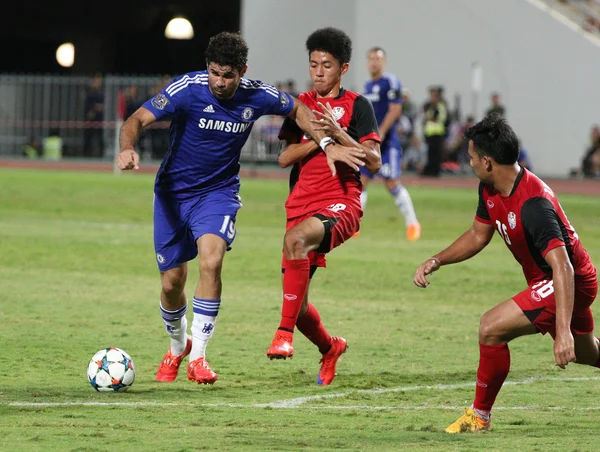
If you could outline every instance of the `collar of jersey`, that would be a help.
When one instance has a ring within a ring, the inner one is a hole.
[[[318,99],[316,90],[315,89],[314,94],[313,98],[316,100],[325,100],[330,99],[337,100],[339,99],[345,94],[346,90],[342,87],[340,87],[340,91],[338,95],[336,97],[332,98],[328,97],[329,98],[319,98]]]

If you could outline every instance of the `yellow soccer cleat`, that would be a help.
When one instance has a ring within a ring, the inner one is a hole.
[[[487,421],[477,416],[472,408],[468,408],[460,418],[446,428],[445,432],[453,434],[458,433],[462,433],[486,431],[490,429],[491,425],[491,417]]]

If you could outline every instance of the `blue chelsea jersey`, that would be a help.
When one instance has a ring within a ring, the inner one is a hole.
[[[242,78],[238,89],[232,99],[224,100],[215,98],[209,90],[207,70],[185,74],[176,78],[157,95],[144,103],[143,107],[152,112],[158,120],[171,119],[169,147],[155,179],[155,193],[171,195],[181,200],[219,188],[231,186],[236,189],[239,185],[239,160],[242,148],[247,140],[255,120],[264,115],[288,115],[294,107],[292,97],[270,85],[257,81]]]
[[[368,80],[365,84],[364,96],[372,103],[378,125],[381,125],[388,110],[390,104],[402,104],[401,89],[402,91],[400,80],[393,74],[384,72],[380,78],[376,80]],[[399,149],[399,141],[396,129],[399,121],[396,121],[389,130],[381,146],[382,151],[391,147]]]

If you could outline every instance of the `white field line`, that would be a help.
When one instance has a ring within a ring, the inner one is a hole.
[[[374,395],[398,392],[456,389],[474,387],[474,382],[443,385],[422,386],[420,385],[389,388],[356,390],[337,393],[316,395],[258,404],[220,403],[208,403],[204,404],[188,403],[138,402],[98,402],[94,401],[52,402],[13,402],[5,404],[12,407],[39,407],[100,406],[156,407],[177,406],[210,407],[242,408],[281,408],[285,409],[294,408],[344,410],[352,409],[369,410],[395,410],[460,409],[465,407],[441,405],[426,405],[416,406],[412,405],[384,406],[358,405],[351,406],[337,405],[302,406],[309,402],[344,397],[354,394]],[[600,381],[600,377],[580,377],[568,378],[546,377],[533,377],[522,380],[505,382],[503,386],[524,385],[545,381],[572,382]],[[600,411],[600,407],[582,407],[584,408],[525,406],[516,407],[494,407],[495,410],[561,410],[584,411]]]
[[[371,389],[350,391],[346,392],[311,396],[297,398],[278,401],[260,405],[261,407],[282,408],[296,408],[303,404],[313,401],[334,398],[345,397],[351,394],[357,394],[374,395],[387,393],[429,390],[440,390],[466,388],[475,386],[473,382],[463,383],[444,385],[420,386],[410,386],[391,388]],[[534,383],[540,381],[600,381],[600,377],[562,378],[540,377],[532,377],[518,381],[506,381],[503,386],[514,385],[522,385]]]

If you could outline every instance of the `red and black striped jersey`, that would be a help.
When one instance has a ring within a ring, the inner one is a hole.
[[[328,206],[334,203],[345,202],[360,207],[360,195],[362,188],[359,175],[348,166],[342,163],[337,164],[337,177],[332,177],[325,154],[322,150],[317,149],[300,162],[293,168],[291,177],[297,180],[290,180],[290,186],[293,187],[286,203],[287,218],[294,218]],[[338,96],[334,98],[318,98],[315,90],[301,94],[297,97],[312,110],[320,110],[318,102],[331,104],[336,119],[341,126],[347,128],[347,133],[360,144],[369,139],[380,142],[377,123],[371,103],[361,95],[342,88]],[[291,134],[297,136],[302,136],[301,142],[305,142],[311,139],[302,132],[293,120],[286,118],[280,132],[280,138],[284,139]]]

